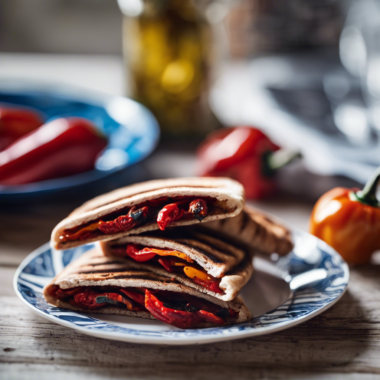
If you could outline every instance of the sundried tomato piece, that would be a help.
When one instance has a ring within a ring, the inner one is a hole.
[[[98,226],[99,230],[104,233],[107,234],[115,233],[123,231],[127,231],[136,226],[144,222],[148,218],[149,212],[149,207],[145,206],[139,209],[135,206],[129,210],[128,215],[123,215],[111,221],[103,222],[105,221],[99,221]]]
[[[208,214],[208,208],[207,203],[205,200],[201,199],[198,199],[194,200],[190,203],[188,212],[190,213],[197,219],[201,222]]]
[[[173,203],[167,205],[162,208],[158,214],[157,219],[157,223],[160,229],[164,231],[168,225],[175,221],[179,219],[183,216],[185,212],[184,210],[179,208],[177,203]]]

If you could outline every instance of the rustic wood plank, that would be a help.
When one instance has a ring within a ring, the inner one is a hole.
[[[380,350],[380,317],[378,310],[380,303],[380,286],[378,282],[380,266],[363,266],[353,270],[349,290],[338,304],[328,311],[306,323],[280,333],[256,338],[192,347],[167,347],[133,344],[97,339],[51,323],[36,315],[18,300],[11,289],[11,284],[14,268],[0,268],[0,362],[6,364],[1,367],[1,373],[7,373],[7,378],[28,378],[29,370],[37,375],[43,372],[45,377],[59,368],[60,372],[58,379],[78,368],[85,378],[101,378],[109,373],[104,369],[112,369],[108,377],[118,378],[130,370],[132,378],[167,378],[176,377],[192,379],[199,378],[213,368],[219,379],[236,378],[237,373],[242,378],[256,378],[257,373],[272,378],[307,378],[307,373],[318,372],[321,378],[331,374],[333,379],[340,374],[351,374],[349,378],[373,378],[369,376],[363,377],[359,374],[380,374],[380,362],[377,357]],[[210,374],[207,378],[217,377]]]
[[[182,365],[168,365],[164,362],[161,366],[153,367],[148,367],[141,363],[135,366],[130,366],[122,368],[111,368],[89,367],[54,365],[49,366],[37,364],[0,364],[0,374],[5,372],[7,380],[31,379],[37,378],[40,380],[57,380],[80,379],[84,378],[87,380],[110,379],[136,379],[159,380],[165,379],[208,380],[223,380],[240,379],[244,380],[253,379],[269,379],[276,380],[291,379],[298,380],[317,379],[342,380],[342,374],[333,374],[320,371],[311,376],[309,372],[294,370],[265,369],[250,367],[239,367],[227,368],[222,365],[198,365],[191,367],[185,367]],[[375,374],[352,373],[343,375],[345,380],[378,380],[379,376]]]

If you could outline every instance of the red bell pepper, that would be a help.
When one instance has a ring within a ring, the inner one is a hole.
[[[16,141],[0,153],[0,185],[18,185],[76,174],[93,169],[97,157],[107,144],[106,137],[102,135],[90,121],[82,118],[73,117],[56,119],[42,126]]]
[[[162,257],[157,260],[167,271],[171,273],[174,272],[174,269],[171,263],[171,260],[167,258],[163,257]]]
[[[129,211],[127,215],[123,215],[113,220],[104,222],[105,221],[99,221],[98,226],[99,230],[106,234],[115,233],[122,231],[126,231],[145,221],[149,215],[149,208],[146,206],[142,207],[138,210],[136,206],[133,206]]]
[[[125,289],[126,288],[121,288],[120,291],[121,292],[134,301],[143,306],[145,305],[145,295],[137,292],[136,291],[129,288]]]
[[[202,280],[197,277],[194,277],[193,280],[194,282],[203,287],[207,289],[216,293],[223,294],[223,290],[219,287],[220,283],[220,279],[216,280],[206,281]]]
[[[127,255],[138,262],[146,262],[152,259],[157,255],[167,255],[168,257],[161,257],[156,260],[160,264],[170,273],[176,272],[176,268],[181,272],[183,268],[185,275],[199,285],[216,293],[223,294],[223,290],[219,287],[221,279],[216,279],[201,270],[191,267],[177,259],[178,256],[182,259],[186,258],[188,262],[193,262],[185,254],[172,250],[164,250],[148,248],[141,249],[136,245],[130,242],[125,250],[121,248],[113,251],[122,256]],[[179,266],[176,266],[176,262],[183,264]],[[176,257],[169,257],[171,253]],[[182,254],[184,257],[180,257]]]
[[[149,251],[145,252],[140,250],[137,245],[133,244],[128,244],[126,251],[126,254],[133,259],[138,262],[145,262],[150,260],[156,256],[156,253]]]
[[[195,326],[201,322],[207,322],[219,325],[225,324],[224,323],[223,319],[210,312],[203,310],[199,310],[192,312],[172,309],[164,306],[164,304],[147,289],[145,292],[145,306],[148,311],[157,319],[163,322],[174,326],[180,328],[190,328]]]
[[[197,150],[197,171],[200,176],[224,176],[233,178],[242,183],[245,189],[246,197],[250,199],[258,199],[272,194],[276,189],[276,183],[274,179],[274,175],[278,169],[298,157],[299,153],[285,151],[280,149],[280,147],[271,141],[264,133],[257,129],[247,126],[227,128],[219,130],[210,134]]]
[[[28,109],[22,108],[5,107],[1,106],[0,109],[0,150],[4,149],[16,140],[41,126],[43,123],[43,119],[41,115],[37,112]]]
[[[180,328],[191,328],[202,322],[208,322],[217,325],[223,325],[225,318],[237,318],[238,313],[230,309],[226,309],[198,298],[191,297],[191,300],[186,294],[178,303],[178,294],[174,294],[173,300],[169,292],[164,291],[164,297],[168,299],[163,302],[156,297],[162,295],[160,291],[141,288],[121,288],[108,291],[102,291],[81,287],[63,290],[57,286],[52,289],[52,294],[56,294],[57,298],[65,300],[74,306],[77,306],[92,310],[98,309],[107,306],[123,307],[124,304],[128,310],[135,311],[142,311],[147,310],[157,319],[161,321]]]

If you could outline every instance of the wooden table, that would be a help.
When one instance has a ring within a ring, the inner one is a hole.
[[[281,379],[308,379],[312,378],[340,379],[344,373],[347,379],[380,379],[380,266],[368,265],[352,269],[349,290],[336,305],[321,315],[297,327],[275,334],[256,338],[192,347],[164,347],[122,343],[94,338],[54,324],[36,315],[17,298],[13,290],[12,281],[16,268],[26,255],[48,240],[52,227],[81,200],[68,201],[30,202],[28,206],[20,204],[0,205],[0,379],[77,379],[129,378],[138,379],[216,379],[220,380],[264,378]],[[192,174],[194,158],[192,153],[180,153],[164,147],[147,160],[141,168],[150,177],[180,176],[184,173]],[[256,202],[255,205],[284,219],[291,225],[307,230],[308,217],[313,204],[309,199],[287,194],[272,201]],[[24,56],[7,56],[10,65],[4,65],[0,56],[0,73],[15,72],[17,65],[28,58]],[[37,73],[47,65],[51,73],[56,58],[29,57]],[[100,60],[96,63],[102,72],[107,68],[107,64]],[[86,65],[80,59],[84,77],[91,78],[84,69]],[[117,68],[118,58],[112,58],[110,65]],[[329,180],[320,179],[319,184],[325,180],[325,187],[331,187]],[[70,62],[70,57],[65,57],[65,62]],[[79,79],[81,73],[74,73]]]

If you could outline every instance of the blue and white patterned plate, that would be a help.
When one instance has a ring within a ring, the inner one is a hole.
[[[271,259],[260,257],[254,258],[255,272],[253,277],[243,290],[241,295],[254,317],[251,321],[233,326],[191,330],[183,330],[169,326],[161,322],[121,316],[87,315],[54,307],[47,304],[42,295],[42,289],[52,278],[71,262],[93,246],[93,244],[64,251],[52,251],[47,243],[29,255],[18,268],[14,278],[14,289],[21,300],[35,312],[52,321],[82,333],[102,338],[139,343],[174,345],[202,344],[263,335],[286,329],[308,320],[326,310],[339,300],[346,290],[349,279],[349,270],[347,265],[337,253],[325,243],[305,232],[293,231],[295,247],[291,254],[284,258],[272,257]]]

